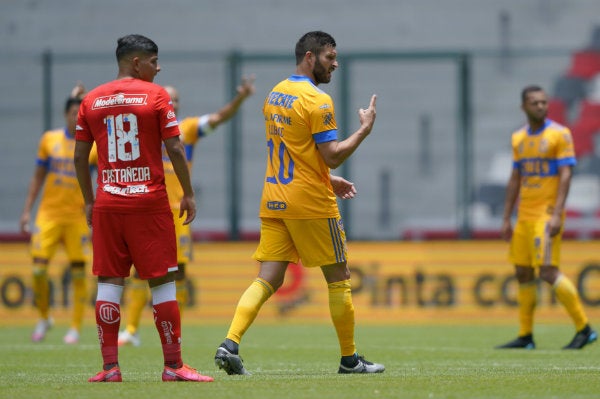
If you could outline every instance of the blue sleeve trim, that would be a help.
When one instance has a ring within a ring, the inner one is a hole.
[[[574,166],[578,163],[577,162],[575,157],[567,157],[569,158],[565,158],[559,159],[557,160],[558,166],[558,167],[565,166]]]
[[[327,142],[333,141],[337,140],[337,129],[333,129],[333,130],[326,131],[318,133],[313,134],[313,138],[314,140],[317,144]]]

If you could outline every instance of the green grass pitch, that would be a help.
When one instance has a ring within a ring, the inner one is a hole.
[[[356,337],[359,351],[368,359],[385,364],[386,372],[376,375],[337,375],[339,352],[333,329],[330,325],[297,325],[286,323],[267,325],[257,322],[245,336],[240,352],[253,376],[228,376],[214,366],[213,356],[226,331],[226,326],[183,325],[183,356],[186,363],[215,378],[213,383],[161,383],[162,359],[158,337],[152,325],[144,325],[141,331],[143,346],[121,348],[120,361],[124,382],[120,384],[90,384],[86,379],[101,369],[101,359],[94,327],[85,325],[80,345],[67,347],[62,341],[65,326],[55,326],[43,343],[33,344],[29,339],[32,326],[7,327],[5,322],[0,330],[0,398],[60,398],[112,399],[121,398],[167,399],[202,398],[279,398],[284,399],[307,398],[537,398],[598,398],[600,394],[600,342],[578,351],[567,351],[559,349],[572,338],[573,330],[569,325],[537,325],[535,336],[538,349],[531,351],[509,350],[494,350],[494,346],[515,337],[516,326],[384,325],[386,326],[357,326]]]

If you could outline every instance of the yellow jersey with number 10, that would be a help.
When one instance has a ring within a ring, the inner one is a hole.
[[[337,128],[333,103],[331,97],[320,89],[306,76],[293,75],[276,85],[266,97],[263,108],[265,122],[267,147],[267,163],[259,216],[263,217],[297,219],[312,219],[338,217],[339,213],[336,199],[330,181],[330,170],[323,160],[315,144],[337,140]]]
[[[520,190],[520,200],[518,208],[518,217],[522,220],[535,220],[541,217],[552,215],[557,196],[559,183],[559,168],[563,166],[574,166],[576,161],[572,137],[569,128],[547,119],[544,126],[536,132],[532,132],[528,125],[512,134],[513,167],[518,169],[521,177]]]

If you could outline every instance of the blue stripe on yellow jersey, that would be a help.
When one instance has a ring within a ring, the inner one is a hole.
[[[568,128],[548,119],[542,128],[534,132],[527,125],[512,134],[513,167],[518,169],[521,177],[520,194],[518,212],[520,220],[534,220],[545,214],[551,213],[555,203],[558,190],[559,178],[559,167],[564,166],[574,166],[576,161],[571,133]]]
[[[45,168],[47,172],[37,214],[56,221],[69,221],[83,216],[84,203],[75,173],[73,157],[75,142],[74,137],[65,129],[58,129],[45,132],[40,141],[37,155],[36,164]],[[90,165],[97,165],[97,153],[95,143],[90,154]]]

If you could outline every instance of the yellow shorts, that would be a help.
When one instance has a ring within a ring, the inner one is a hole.
[[[35,222],[31,238],[31,254],[33,258],[37,258],[49,260],[55,255],[58,245],[62,243],[68,258],[70,262],[88,262],[90,255],[90,231],[87,225],[86,219],[84,216],[67,222],[57,222],[38,217]]]
[[[179,209],[172,209],[174,219],[176,239],[177,239],[177,264],[185,264],[189,263],[192,257],[192,248],[191,229],[190,225],[183,225],[183,221],[185,220],[185,217],[179,218]]]
[[[325,219],[285,219],[261,218],[261,226],[260,241],[258,247],[252,257],[259,261],[285,261],[296,263],[300,260],[305,267],[315,267],[347,262],[347,252],[346,237],[341,217]]]
[[[552,265],[558,267],[560,263],[560,248],[562,240],[562,231],[554,237],[549,237],[548,224],[549,219],[541,219],[536,221],[517,221],[513,231],[510,247],[509,259],[513,265],[535,267]]]

